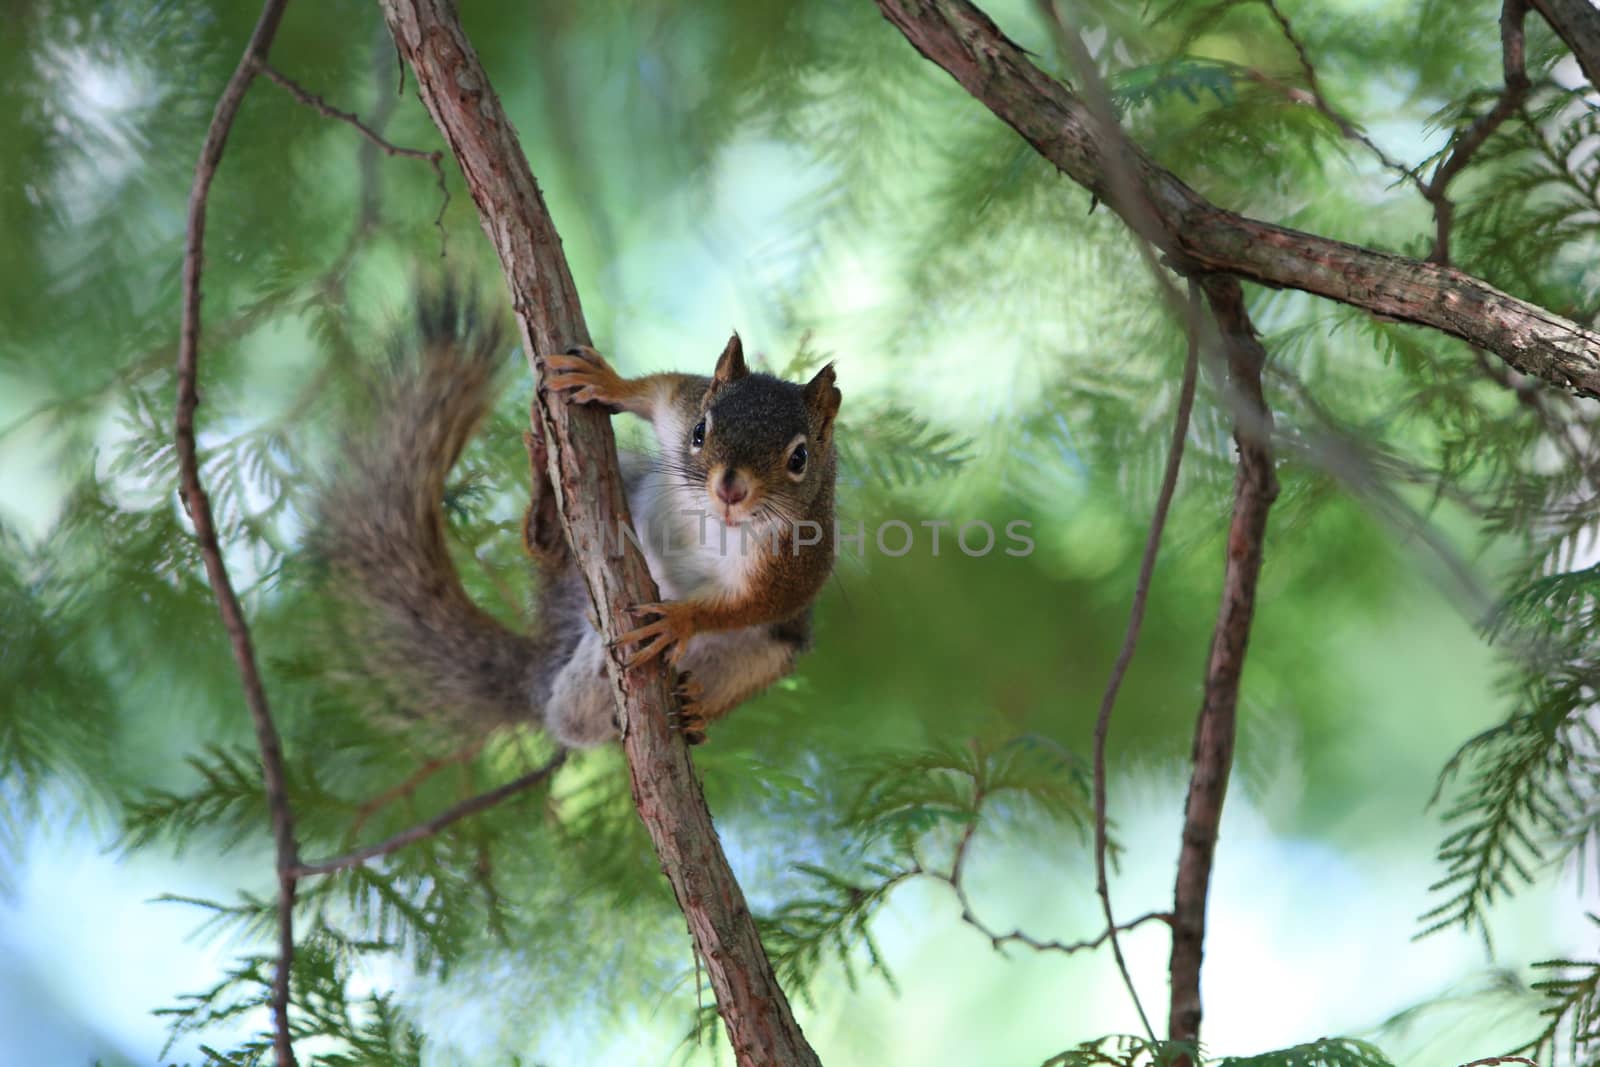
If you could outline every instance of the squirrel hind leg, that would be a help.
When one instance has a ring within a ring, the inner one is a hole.
[[[697,635],[689,641],[680,664],[679,697],[690,699],[674,726],[694,735],[690,743],[703,742],[706,727],[792,672],[801,648],[786,634],[775,635],[770,627],[762,626],[727,632]],[[598,632],[588,627],[555,677],[543,702],[545,727],[560,744],[576,748],[596,746],[619,736],[612,691],[606,674],[605,647]]]
[[[606,671],[604,644],[598,632],[588,628],[552,682],[549,694],[544,703],[545,728],[562,745],[574,748],[593,747],[619,736],[612,693]]]
[[[795,642],[773,635],[769,627],[760,626],[734,631],[698,635],[690,640],[680,661],[679,697],[686,700],[678,725],[693,744],[704,742],[706,727],[792,672],[800,650]]]

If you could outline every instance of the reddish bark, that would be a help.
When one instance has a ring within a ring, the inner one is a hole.
[[[1062,171],[1116,209],[1141,236],[1163,250],[1179,270],[1229,273],[1275,287],[1301,289],[1393,319],[1429,326],[1495,353],[1517,370],[1589,396],[1600,396],[1600,336],[1544,309],[1501,292],[1481,280],[1450,267],[1336,241],[1246,217],[1214,205],[1134,147],[1116,144],[1103,132],[1084,101],[1041,70],[979,10],[964,0],[875,0],[885,15],[923,55],[941,67]],[[1115,188],[1124,175],[1131,175],[1140,188],[1130,195]],[[1565,0],[1543,0],[1541,10],[1571,7]],[[1152,218],[1127,206],[1150,204]]]
[[[542,355],[591,342],[557,232],[513,130],[449,0],[381,0],[398,47],[415,71],[421,97],[456,157],[505,273],[529,359],[542,384],[536,406],[549,447],[549,471],[567,533],[590,591],[604,637],[614,640],[630,606],[659,598],[642,556],[631,547],[613,556],[608,535],[627,514],[610,419],[598,409],[546,402]],[[668,674],[658,662],[627,671],[615,654],[607,662],[625,727],[624,741],[636,807],[649,832],[704,964],[738,1062],[743,1065],[811,1065],[819,1062],[803,1036],[767,958],[742,893],[728,865],[683,742],[668,727],[667,712],[674,699]]]
[[[1197,718],[1175,890],[1170,961],[1169,1040],[1198,1042],[1202,1015],[1200,984],[1208,893],[1219,826],[1233,759],[1238,695],[1254,611],[1268,513],[1279,492],[1270,445],[1271,417],[1263,396],[1261,376],[1266,357],[1245,310],[1239,283],[1231,277],[1209,276],[1202,281],[1227,354],[1229,390],[1238,408],[1234,434],[1239,454],[1220,605],[1205,675],[1202,705]]]

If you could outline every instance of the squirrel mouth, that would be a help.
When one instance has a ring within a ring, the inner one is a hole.
[[[719,466],[710,471],[705,487],[710,512],[727,528],[739,527],[753,520],[762,494],[748,475]]]

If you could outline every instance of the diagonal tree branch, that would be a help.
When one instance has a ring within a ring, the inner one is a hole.
[[[1270,286],[1298,289],[1348,304],[1388,318],[1429,326],[1489,350],[1518,370],[1563,388],[1600,398],[1600,335],[1450,267],[1340,242],[1250,218],[1215,206],[1139,151],[1124,153],[1160,223],[1152,226],[1137,213],[1120,210],[1128,224],[1183,268],[1229,273]],[[1115,178],[1110,160],[1119,146],[1108,143],[1085,102],[1041,70],[980,11],[965,0],[874,0],[883,13],[925,57],[940,66],[1068,176],[1116,208],[1111,186]]]
[[[1540,14],[1572,52],[1592,87],[1600,90],[1600,11],[1588,0],[1527,0],[1530,6]]]
[[[331,119],[348,124],[358,131],[368,143],[392,157],[402,157],[423,160],[429,163],[434,172],[442,199],[434,222],[444,237],[443,219],[449,205],[449,191],[441,163],[443,155],[441,150],[423,150],[396,145],[382,136],[358,115],[332,106],[320,95],[310,92],[297,82],[268,64],[263,63],[260,72],[295,98],[298,102]]]
[[[549,779],[564,763],[567,753],[562,750],[538,768],[518,778],[452,806],[434,817],[391,836],[383,841],[323,860],[299,863],[295,869],[296,877],[305,877],[329,873],[363,864],[369,860],[394,852],[406,846],[434,835],[453,823],[495,806],[512,796]]]
[[[202,145],[189,198],[182,276],[182,305],[178,357],[178,388],[174,435],[183,498],[201,548],[207,575],[233,648],[257,740],[275,850],[278,887],[277,906],[279,949],[270,996],[274,1050],[278,1067],[296,1067],[288,1019],[289,985],[294,952],[293,921],[298,855],[280,740],[271,713],[241,606],[224,563],[209,499],[201,482],[195,432],[195,412],[200,401],[197,386],[201,314],[201,284],[208,198],[231,128],[247,90],[263,66],[288,0],[267,0],[239,62],[221,94]]]
[[[635,805],[649,832],[708,973],[738,1062],[745,1067],[818,1064],[771,969],[746,902],[724,856],[683,740],[668,728],[667,712],[674,700],[666,669],[656,663],[629,670],[614,653],[606,661],[622,721]],[[381,0],[385,16],[398,47],[415,72],[420,95],[456,157],[502,265],[530,362],[541,383],[544,379],[543,354],[590,342],[578,296],[554,225],[510,123],[449,0]],[[566,530],[595,607],[603,637],[610,642],[630,606],[658,598],[641,553],[627,546],[613,556],[608,533],[628,518],[609,417],[596,409],[549,402],[541,386],[534,405],[549,446],[549,472]]]
[[[263,61],[259,69],[261,74],[285,90],[301,104],[329,118],[352,126],[370,143],[392,157],[404,157],[428,161],[433,164],[443,185],[442,171],[438,170],[443,153],[439,150],[425,150],[396,145],[386,139],[358,115],[332,106],[321,96],[306,89],[297,82]]]
[[[1234,434],[1239,454],[1220,606],[1205,676],[1203,701],[1197,720],[1174,898],[1170,980],[1169,1039],[1176,1042],[1198,1043],[1201,1022],[1200,975],[1204,943],[1206,907],[1216,840],[1233,758],[1238,692],[1252,624],[1268,514],[1278,492],[1270,441],[1272,418],[1262,392],[1262,371],[1267,357],[1248,317],[1237,279],[1212,274],[1201,279],[1226,351],[1230,388],[1254,417],[1236,417]],[[1188,1067],[1188,1056],[1176,1061]]]

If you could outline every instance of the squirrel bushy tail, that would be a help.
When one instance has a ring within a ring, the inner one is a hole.
[[[447,549],[443,502],[445,478],[492,405],[497,374],[506,352],[501,333],[452,290],[442,289],[419,299],[414,335],[400,344],[392,374],[380,385],[374,421],[345,441],[343,466],[321,493],[312,548],[327,566],[336,594],[352,608],[351,635],[366,674],[393,692],[406,712],[484,727],[537,720],[552,664],[554,634],[519,635],[475,604],[465,590]]]

